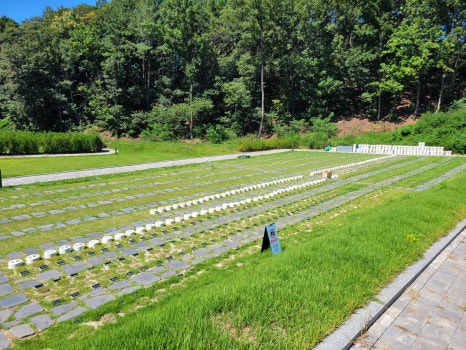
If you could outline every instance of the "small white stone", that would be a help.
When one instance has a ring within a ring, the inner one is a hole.
[[[101,238],[101,242],[104,244],[107,244],[113,241],[115,239],[111,236],[104,236]]]
[[[8,269],[15,269],[23,265],[23,261],[20,259],[13,259],[8,262]]]
[[[158,228],[162,227],[164,226],[164,222],[162,221],[156,221],[155,223],[155,227]]]
[[[28,255],[26,258],[26,264],[28,264],[29,265],[34,263],[35,262],[40,260],[40,255],[38,254],[31,254],[33,255]]]
[[[43,255],[45,259],[49,259],[52,258],[52,257],[57,255],[57,251],[54,249],[49,249],[51,250],[46,250]]]
[[[98,240],[90,240],[87,245],[88,245],[89,248],[94,248],[98,245],[100,245],[100,241]]]
[[[118,241],[119,240],[121,240],[126,237],[126,234],[122,232],[118,232],[120,233],[115,233],[114,235],[114,239]]]
[[[139,227],[136,228],[136,233],[139,234],[144,234],[146,232],[146,228],[143,226]]]
[[[76,242],[73,246],[73,250],[76,251],[80,251],[84,249],[85,249],[85,244],[81,242],[77,243]]]
[[[58,250],[59,252],[59,254],[65,254],[71,252],[72,249],[70,245],[62,245],[64,246],[60,246]]]

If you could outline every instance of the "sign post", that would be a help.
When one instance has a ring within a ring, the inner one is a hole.
[[[262,245],[261,252],[267,250],[270,246],[272,250],[272,254],[275,255],[281,252],[281,248],[278,235],[278,231],[275,224],[270,224],[272,225],[266,225],[265,227]]]

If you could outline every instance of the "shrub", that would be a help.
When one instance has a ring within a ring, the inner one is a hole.
[[[0,154],[20,155],[25,154],[50,153],[68,153],[91,152],[96,152],[101,151],[104,146],[103,142],[99,136],[95,134],[67,133],[39,133],[20,131],[0,131]]]
[[[238,150],[242,152],[257,151],[267,150],[274,149],[283,149],[292,147],[292,140],[285,138],[280,139],[279,137],[274,139],[266,139],[268,140],[260,139],[252,140],[244,139],[240,142],[238,146]]]
[[[226,130],[223,126],[219,125],[213,126],[213,125],[206,129],[206,131],[207,137],[210,142],[214,144],[219,144],[226,140],[227,138],[227,134]]]

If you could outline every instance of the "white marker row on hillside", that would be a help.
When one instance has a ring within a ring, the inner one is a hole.
[[[394,155],[390,155],[390,156],[375,158],[369,159],[364,161],[351,163],[329,168],[314,171],[310,172],[310,176],[321,174],[325,172],[331,172],[337,170],[348,168],[365,164],[376,161],[381,161],[379,160],[390,158],[396,156]]]
[[[155,221],[155,223],[139,227],[110,235],[103,236],[100,240],[95,239],[91,240],[86,243],[76,243],[72,246],[68,245],[59,246],[58,250],[54,249],[45,250],[42,255],[37,254],[33,254],[26,257],[26,264],[32,264],[38,261],[42,258],[46,259],[50,259],[55,256],[69,253],[73,251],[80,251],[86,248],[94,248],[101,244],[109,244],[114,241],[120,241],[126,238],[137,234],[142,235],[148,231],[153,229],[171,225],[194,218],[217,212],[253,202],[258,202],[264,199],[269,199],[281,194],[312,186],[326,181],[326,179],[317,179],[319,180],[309,181],[301,184],[279,189],[266,194],[247,198],[240,201],[223,203],[215,207],[204,209],[172,218],[165,219],[164,221]],[[23,259],[15,259],[8,262],[8,269],[14,269],[24,265]],[[265,186],[255,187],[260,188]]]
[[[255,189],[264,188],[270,186],[287,182],[299,180],[304,176],[301,175],[272,181],[244,187],[224,192],[206,196],[193,200],[165,206],[158,207],[157,209],[150,209],[150,214],[155,215],[159,213],[167,212],[173,210],[199,204],[213,200],[227,197],[233,195],[250,191]]]
[[[400,155],[411,155],[434,156],[451,156],[451,151],[444,151],[444,147],[425,146],[425,142],[419,142],[417,146],[387,145],[379,144],[373,145],[365,144],[353,145],[353,152],[358,153],[383,154]]]

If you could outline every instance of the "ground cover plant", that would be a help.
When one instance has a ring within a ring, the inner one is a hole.
[[[347,317],[355,308],[364,304],[386,283],[466,214],[464,185],[466,160],[458,157],[382,157],[373,155],[312,152],[288,152],[280,154],[93,178],[2,189],[0,193],[1,233],[0,254],[3,258],[0,278],[14,290],[9,292],[0,285],[0,311],[13,310],[8,317],[0,319],[1,327],[6,330],[20,323],[30,324],[38,334],[32,338],[15,342],[18,348],[108,348],[116,346],[136,348],[295,348],[311,347]],[[13,270],[5,268],[9,259],[65,244],[97,238],[214,206],[223,201],[240,201],[251,196],[262,196],[261,199],[141,233],[133,233],[122,240],[45,260]],[[305,178],[232,195],[227,198],[151,216],[148,209],[200,198],[204,196],[295,175],[304,175]],[[264,224],[277,222],[284,252],[276,257],[258,253]],[[308,172],[375,158],[371,163],[338,171],[338,178],[303,188],[298,187],[311,179]],[[455,169],[461,170],[440,184],[417,192],[411,189]],[[18,319],[18,311],[35,303],[44,309]],[[40,334],[35,317],[48,317],[53,326]],[[28,300],[16,305],[3,306],[12,295],[24,295]],[[294,188],[270,198],[267,194],[290,186]]]

